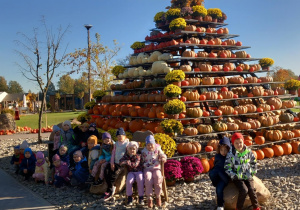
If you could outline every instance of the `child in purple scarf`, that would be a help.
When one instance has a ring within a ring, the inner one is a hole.
[[[46,185],[48,185],[48,181],[49,173],[48,175],[49,167],[49,161],[45,159],[44,154],[41,152],[37,152],[36,157],[37,161],[36,162],[35,173],[34,171],[33,177],[35,180],[35,182],[42,181],[44,181]]]

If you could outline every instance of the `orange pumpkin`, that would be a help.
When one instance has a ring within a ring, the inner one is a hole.
[[[257,150],[255,151],[257,155],[257,160],[261,160],[264,159],[265,156],[263,151],[261,150]]]
[[[263,148],[262,150],[264,153],[265,157],[270,158],[272,158],[274,155],[274,150],[271,148]]]
[[[207,159],[203,158],[200,159],[200,160],[202,164],[203,168],[203,173],[207,173],[210,169],[210,165]]]
[[[274,154],[276,157],[281,156],[285,153],[284,152],[283,148],[279,145],[273,145],[272,148],[274,152]]]
[[[196,142],[191,142],[187,143],[182,143],[178,144],[177,149],[178,153],[183,154],[195,154],[200,152],[201,151],[201,147],[200,143]]]
[[[212,152],[213,151],[213,147],[211,146],[206,146],[205,149],[206,152]]]
[[[300,143],[299,141],[293,141],[291,144],[292,148],[292,152],[295,154],[300,154],[300,152],[298,150]]]
[[[129,130],[133,133],[137,131],[142,130],[144,126],[144,122],[143,121],[139,119],[134,119],[136,120],[132,120],[129,124]]]
[[[207,146],[209,146],[213,147],[213,150],[217,150],[217,149],[219,145],[219,141],[217,140],[209,140],[207,144]]]
[[[284,155],[288,155],[292,153],[292,145],[289,143],[285,143],[281,144],[282,149],[283,147]]]
[[[188,136],[193,136],[198,134],[198,130],[196,128],[190,127],[189,128],[185,128],[183,132],[185,134]]]
[[[214,163],[215,157],[211,157],[213,158],[210,158],[208,162],[209,162],[210,168],[211,170],[214,166]]]
[[[255,143],[261,145],[265,143],[265,138],[262,136],[256,136],[254,139]]]

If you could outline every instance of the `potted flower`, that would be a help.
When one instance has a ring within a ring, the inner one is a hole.
[[[169,84],[171,84],[171,83],[180,87],[181,85],[181,80],[182,82],[185,78],[185,73],[181,70],[173,70],[173,71],[168,73],[165,77],[166,82]]]
[[[94,95],[92,95],[95,100],[96,98],[96,102],[100,103],[99,102],[103,99],[101,98],[106,95],[106,92],[102,90],[97,90],[92,94]]]
[[[167,156],[168,157],[172,157],[174,154],[177,148],[176,146],[176,142],[168,135],[161,133],[156,133],[154,136],[156,143],[160,145],[162,150]]]
[[[160,27],[164,25],[165,23],[165,12],[158,12],[154,17],[154,22],[155,22],[157,27]]]
[[[227,19],[227,15],[223,12],[222,13],[222,17],[220,18],[218,18],[218,22],[223,23],[225,23],[223,22]]]
[[[137,53],[137,49],[138,50],[145,47],[145,43],[139,42],[138,41],[134,42],[130,47],[134,50],[134,53]]]
[[[181,12],[180,8],[172,8],[168,10],[165,14],[166,20],[170,22],[171,21],[175,19],[180,17],[180,12]]]
[[[185,157],[181,159],[182,169],[183,173],[182,174],[183,177],[186,182],[191,182],[193,181],[195,176],[200,175],[203,171],[203,167],[201,161],[196,157]]]
[[[123,72],[127,69],[125,68],[124,67],[120,65],[116,65],[112,70],[112,74],[114,74],[117,78],[120,73],[125,73]]]
[[[213,21],[214,22],[218,22],[216,21],[220,18],[222,18],[222,11],[218,8],[211,8],[207,10],[207,15],[212,17]]]
[[[300,82],[299,80],[291,79],[289,80],[287,80],[284,85],[284,88],[287,90],[289,90],[289,93],[293,95],[297,94],[296,93],[296,91],[300,86]]]
[[[179,118],[179,114],[185,110],[186,108],[185,104],[180,100],[179,99],[169,100],[166,104],[165,103],[163,107],[165,111],[168,115],[168,118],[171,119],[177,119]]]
[[[274,60],[270,58],[262,58],[259,62],[259,63],[261,66],[263,70],[269,70],[270,66],[274,64]]]
[[[172,20],[169,26],[169,28],[171,31],[178,32],[176,31],[181,30],[185,29],[186,25],[186,23],[185,19],[181,18],[177,18],[173,20]]]
[[[181,166],[182,168],[181,162],[177,161],[178,160],[174,160],[170,159],[172,160],[167,160],[167,161],[164,165],[164,173],[166,180],[166,185],[169,186],[174,186],[177,180],[180,180],[178,179],[182,178],[182,171]]]
[[[177,135],[178,134],[182,134],[183,130],[183,126],[181,122],[174,119],[165,119],[167,120],[163,120],[160,124],[160,125],[165,133],[167,133],[171,134],[171,136]]]
[[[185,18],[186,19],[191,19],[193,13],[193,9],[190,7],[183,7],[181,10],[181,17]]]
[[[176,85],[170,84],[164,88],[164,95],[165,95],[169,98],[178,98],[178,97],[182,92],[181,88]]]
[[[205,7],[203,6],[197,5],[192,7],[193,11],[193,15],[192,15],[194,19],[201,21],[202,21],[205,16],[207,15],[207,11]]]

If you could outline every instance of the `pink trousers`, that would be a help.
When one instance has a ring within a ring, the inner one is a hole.
[[[96,161],[93,167],[91,175],[94,177],[95,177],[100,168],[101,168],[100,174],[99,177],[102,181],[104,178],[104,171],[108,163],[109,162],[105,162],[102,164],[100,164],[100,160]]]
[[[137,172],[129,172],[127,176],[126,183],[126,195],[128,196],[132,196],[133,193],[132,186],[135,181],[137,182],[138,193],[139,197],[144,195],[144,183],[143,172],[141,171]]]
[[[151,197],[153,192],[153,187],[154,185],[155,194],[156,196],[160,196],[162,192],[162,184],[163,178],[160,169],[145,169],[144,171],[145,185],[146,191],[146,195],[147,197]]]
[[[33,178],[37,178],[38,180],[45,181],[45,175],[42,173],[35,173],[32,175]]]

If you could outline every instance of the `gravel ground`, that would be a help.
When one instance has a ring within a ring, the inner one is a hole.
[[[87,192],[82,192],[75,188],[67,187],[63,189],[56,189],[52,186],[45,186],[43,183],[35,184],[33,180],[25,182],[22,177],[14,174],[12,166],[9,164],[10,158],[13,153],[13,146],[21,143],[26,137],[26,135],[14,135],[9,138],[0,140],[0,167],[7,172],[21,183],[54,205],[59,209],[126,209],[124,204],[125,196],[124,192],[116,196],[115,202],[103,203],[100,199],[99,195],[93,195]],[[290,155],[269,159],[265,159],[258,162],[258,176],[270,191],[272,196],[269,202],[265,204],[262,209],[286,209],[290,210],[295,209],[300,209],[300,155]],[[164,209],[216,209],[215,196],[215,190],[212,186],[207,174],[202,174],[200,177],[196,178],[194,182],[187,184],[182,181],[177,183],[174,187],[168,187],[169,199],[169,203],[164,203]],[[47,153],[47,144],[36,144],[37,138],[32,138],[28,140],[33,151],[43,151]],[[147,206],[143,206],[135,209],[142,209]]]

